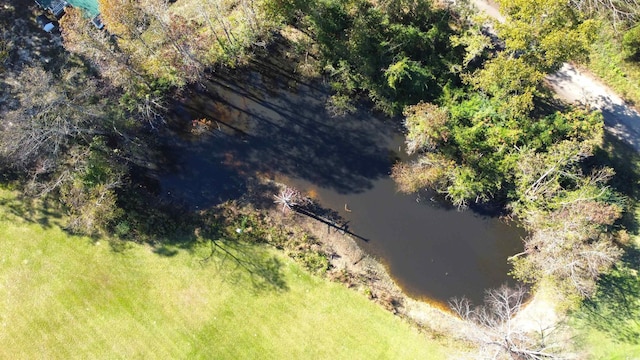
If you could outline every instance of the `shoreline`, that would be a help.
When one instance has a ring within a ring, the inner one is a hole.
[[[451,336],[453,339],[466,342],[470,340],[468,336],[473,330],[473,326],[456,315],[445,304],[429,299],[416,299],[405,293],[393,278],[384,264],[367,253],[352,236],[330,228],[325,224],[294,211],[284,212],[277,206],[265,206],[274,194],[265,193],[264,187],[275,187],[280,188],[286,185],[268,179],[257,179],[255,186],[250,187],[246,195],[238,199],[237,206],[242,211],[257,212],[262,214],[270,224],[284,228],[296,235],[299,230],[314,237],[321,245],[321,250],[325,253],[330,265],[326,274],[320,276],[339,283],[362,294],[392,313],[407,321],[430,336]]]
[[[237,200],[236,205],[240,211],[254,212],[263,215],[269,225],[284,228],[293,236],[305,234],[310,235],[320,244],[320,249],[326,256],[330,265],[326,273],[320,276],[334,282],[338,282],[349,288],[362,294],[388,311],[411,324],[431,338],[450,336],[452,340],[467,343],[471,349],[476,346],[473,336],[478,330],[477,325],[462,319],[444,304],[430,299],[416,299],[405,293],[393,278],[384,264],[370,255],[358,244],[358,240],[349,235],[295,211],[283,212],[273,201],[273,193],[269,193],[268,189],[280,189],[287,185],[264,177],[256,179],[245,195]],[[527,332],[534,332],[554,326],[558,323],[559,318],[551,288],[534,288],[520,310],[511,320],[513,324]]]

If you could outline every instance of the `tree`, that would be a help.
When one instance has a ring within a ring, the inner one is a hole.
[[[369,97],[377,108],[389,114],[399,114],[405,106],[435,99],[441,92],[444,85],[455,77],[450,65],[457,62],[462,55],[460,50],[452,47],[449,37],[453,32],[448,21],[450,14],[444,10],[433,8],[430,1],[418,0],[372,2],[367,0],[318,2],[317,6],[309,8],[305,20],[320,48],[325,66],[331,77],[333,90],[337,92],[335,99],[342,100],[348,97],[354,98],[363,93]]]
[[[580,160],[589,155],[592,148],[574,141],[566,141],[553,146],[545,155],[526,152],[519,163],[517,172],[519,200],[511,204],[513,210],[523,221],[530,234],[525,240],[524,257],[515,256],[511,258],[514,265],[514,275],[521,280],[532,282],[548,279],[558,286],[566,296],[576,298],[590,297],[594,292],[596,281],[600,275],[607,272],[621,256],[622,251],[614,244],[619,232],[613,225],[621,216],[623,208],[622,199],[605,185],[614,174],[612,169],[606,168],[597,169],[587,176],[582,174]]]
[[[450,174],[456,167],[456,162],[438,153],[427,153],[417,158],[419,159],[408,164],[401,162],[395,164],[392,171],[392,176],[401,191],[406,193],[417,192],[426,188],[432,189],[440,193],[447,194]],[[460,199],[451,199],[456,206],[464,207],[467,202],[467,197]]]
[[[475,135],[467,136],[464,132],[465,128],[456,125],[456,116],[447,108],[443,108],[426,102],[405,108],[405,126],[408,130],[407,139],[407,152],[411,154],[420,153],[418,159],[410,164],[398,164],[394,167],[392,175],[403,191],[416,191],[424,187],[428,187],[444,194],[458,207],[465,207],[470,199],[477,201],[488,198],[494,189],[491,179],[477,171],[474,167],[478,151],[482,151],[482,143],[478,141]],[[475,142],[472,147],[468,147],[467,141]],[[460,151],[463,146],[467,151]]]
[[[205,65],[203,60],[206,49],[204,42],[199,41],[198,36],[194,36],[202,27],[194,21],[189,21],[185,17],[171,13],[166,2],[156,2],[150,1],[142,4],[141,10],[149,20],[150,24],[144,35],[155,40],[153,47],[152,56],[165,71],[155,74],[156,77],[171,79],[173,83],[180,85],[200,79],[204,71]]]
[[[640,3],[636,0],[572,0],[571,5],[585,14],[592,17],[596,15],[603,15],[609,18],[616,27],[621,22],[634,22],[640,15]]]
[[[446,108],[439,107],[436,105],[422,102],[416,105],[407,107],[404,112],[405,119],[404,124],[408,131],[406,138],[407,148],[407,152],[412,154],[422,150],[431,151],[436,149],[441,143],[446,143],[451,135],[451,131],[447,126],[447,122],[449,118],[449,114]]]
[[[495,107],[506,116],[513,118],[520,116],[526,116],[533,110],[534,104],[534,97],[539,94],[538,88],[545,75],[533,66],[526,62],[523,57],[514,57],[502,52],[496,57],[488,61],[484,64],[483,68],[467,76],[465,80],[476,89],[486,93],[496,105]]]
[[[498,35],[505,40],[507,51],[515,56],[522,57],[524,61],[545,73],[555,71],[566,61],[587,55],[589,45],[594,39],[597,25],[595,20],[583,19],[578,11],[569,2],[562,0],[500,0],[500,9],[507,19],[505,23],[497,24]]]
[[[27,179],[21,184],[27,194],[39,197],[54,194],[70,214],[69,229],[79,233],[92,234],[101,232],[120,214],[115,191],[122,184],[121,180],[126,169],[117,159],[112,150],[106,146],[103,136],[106,132],[108,113],[107,101],[109,95],[95,78],[88,78],[85,69],[73,67],[56,76],[39,67],[25,67],[15,78],[11,78],[6,82],[11,85],[11,92],[17,101],[10,110],[3,113],[0,134],[0,158],[5,168],[10,168]]]
[[[621,249],[615,245],[616,232],[610,230],[615,220],[620,218],[621,208],[596,201],[580,201],[569,205],[563,209],[550,212],[542,212],[533,217],[527,219],[528,227],[534,230],[525,240],[525,258],[511,258],[514,265],[513,274],[519,279],[532,283],[536,283],[543,279],[550,280],[569,302],[592,296],[596,289],[596,281],[601,274],[607,273],[622,255]]]
[[[169,2],[161,0],[132,1],[128,0],[99,0],[101,10],[106,30],[112,35],[119,51],[127,55],[127,62],[133,64],[137,71],[153,79],[176,86],[182,86],[189,82],[197,81],[207,67],[220,64],[234,66],[247,57],[253,45],[263,40],[268,40],[271,31],[280,25],[268,13],[263,1],[233,0],[207,0],[199,2],[195,6],[174,10]]]
[[[60,21],[60,27],[63,39],[63,44],[66,50],[72,53],[80,55],[86,59],[100,72],[102,76],[108,79],[113,86],[127,88],[134,84],[145,83],[146,81],[139,69],[135,67],[128,55],[119,50],[111,36],[106,32],[96,30],[87,20],[82,11],[77,8],[68,8],[64,16]]]
[[[596,113],[587,113],[578,109],[564,113],[557,113],[533,119],[523,114],[507,115],[492,98],[480,93],[465,93],[453,90],[444,101],[446,106],[423,103],[407,107],[405,111],[406,142],[408,154],[418,154],[416,160],[408,164],[399,164],[394,167],[393,175],[403,191],[415,191],[424,187],[430,187],[444,194],[457,206],[463,207],[472,202],[486,201],[493,198],[517,201],[520,194],[512,192],[519,180],[514,177],[518,165],[525,156],[543,156],[553,144],[569,139],[592,149],[602,137],[602,118]],[[525,149],[530,152],[525,155]]]
[[[558,359],[565,358],[562,353],[567,348],[559,342],[558,338],[553,336],[557,323],[533,332],[525,329],[516,323],[515,317],[523,307],[526,291],[521,285],[513,289],[503,284],[500,288],[488,290],[485,296],[484,305],[478,306],[474,308],[467,298],[453,299],[449,302],[450,308],[463,319],[475,325],[475,331],[469,336],[480,344],[481,358],[501,359],[506,358],[523,360]]]
[[[86,19],[81,11],[75,8],[70,8],[61,21],[61,28],[64,46],[68,51],[82,56],[90,62],[100,73],[104,77],[108,79],[108,83],[102,83],[106,90],[114,91],[113,97],[121,96],[119,105],[128,111],[128,115],[155,128],[163,120],[166,109],[165,105],[164,92],[168,87],[165,81],[151,79],[139,65],[132,59],[132,55],[119,48],[113,37],[106,32],[96,30]],[[124,94],[116,94],[120,91]]]
[[[465,22],[465,29],[460,35],[451,35],[451,42],[454,47],[464,46],[465,53],[462,64],[460,68],[461,70],[466,69],[476,60],[485,57],[488,51],[495,48],[491,38],[485,33],[484,29],[471,22]]]
[[[132,63],[137,70],[151,79],[156,79],[176,85],[184,85],[184,79],[170,65],[170,58],[165,58],[167,48],[169,47],[167,35],[158,19],[163,19],[168,16],[165,2],[160,0],[133,1],[129,0],[99,0],[99,5],[106,29],[112,36],[119,51],[125,54],[128,62]]]
[[[636,25],[636,26],[626,31],[624,34],[622,42],[624,52],[626,57],[629,59],[637,61],[640,60],[640,25]]]
[[[56,79],[52,74],[38,67],[27,67],[11,82],[13,93],[19,101],[19,108],[7,112],[4,116],[0,133],[0,155],[4,161],[14,167],[22,169],[36,168],[38,173],[47,173],[56,166],[61,155],[74,138],[93,135],[99,132],[96,124],[103,114],[96,98],[97,90],[95,82],[85,82],[79,72],[73,70],[63,73],[60,79]]]
[[[4,68],[5,63],[8,58],[9,54],[9,47],[7,43],[7,42],[2,39],[0,39],[0,73],[1,73],[5,71],[5,66]]]
[[[138,39],[142,44],[146,44],[142,36],[144,32],[150,25],[150,20],[148,16],[142,8],[146,3],[154,3],[151,1],[116,0],[98,0],[101,16],[105,25],[111,34],[117,37],[127,39]]]
[[[111,149],[107,148],[103,137],[94,137],[88,146],[76,146],[69,151],[66,157],[65,167],[57,173],[57,181],[59,185],[59,193],[61,202],[67,209],[70,219],[67,225],[68,229],[76,233],[91,235],[104,233],[114,221],[124,214],[118,205],[116,191],[123,183],[122,179],[127,169],[111,156]]]

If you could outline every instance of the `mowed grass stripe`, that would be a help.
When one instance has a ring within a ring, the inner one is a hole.
[[[276,251],[264,248],[253,248],[264,258],[275,258],[280,264],[280,272],[287,289],[256,289],[245,273],[228,263],[222,265],[217,261],[201,265],[202,253],[182,251],[171,257],[160,256],[147,246],[133,245],[121,253],[114,253],[104,240],[95,245],[89,238],[70,236],[56,226],[44,228],[36,223],[29,223],[13,215],[4,206],[0,212],[0,358],[15,359],[159,358],[272,359],[306,358],[321,359],[442,359],[457,349],[429,339],[402,321],[369,301],[362,295],[304,272],[300,267]],[[0,190],[5,205],[13,194]]]

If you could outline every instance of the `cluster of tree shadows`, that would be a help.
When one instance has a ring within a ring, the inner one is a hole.
[[[631,344],[640,344],[640,302],[637,297],[640,292],[640,283],[638,279],[638,269],[640,269],[640,251],[632,248],[627,250],[617,268],[599,278],[598,290],[593,297],[585,300],[580,309],[576,312],[578,319],[583,320],[587,325],[610,335],[612,339]]]

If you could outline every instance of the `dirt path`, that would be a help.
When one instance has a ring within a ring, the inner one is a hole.
[[[546,81],[556,93],[560,99],[572,103],[580,103],[602,111],[605,124],[605,129],[623,141],[634,147],[635,150],[640,152],[640,114],[633,108],[627,105],[624,100],[591,74],[579,70],[571,64],[564,64],[562,68],[554,74],[547,76]]]
[[[624,100],[593,75],[585,71],[578,70],[574,65],[565,63],[559,71],[546,77],[546,82],[554,91],[560,99],[569,103],[579,103],[602,111],[606,130],[633,147],[640,152],[640,113],[626,104]],[[504,23],[505,19],[498,11],[498,6],[491,0],[471,0],[472,4],[490,17]]]

